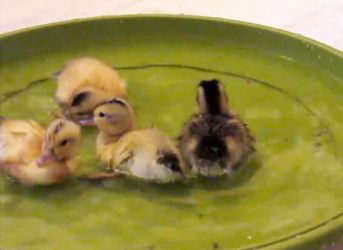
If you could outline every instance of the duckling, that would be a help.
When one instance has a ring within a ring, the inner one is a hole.
[[[77,165],[75,157],[79,148],[80,140],[80,126],[68,120],[60,119],[54,120],[49,126],[46,132],[39,124],[31,120],[15,120],[2,118],[0,121],[0,169],[10,176],[14,177],[18,182],[28,185],[49,185],[61,182],[72,175]]]
[[[54,113],[62,113],[64,117],[73,120],[81,125],[88,126],[95,125],[93,119],[93,110],[97,104],[111,97],[117,97],[126,98],[126,84],[116,71],[109,65],[94,58],[85,57],[72,60],[66,63],[66,64],[62,71],[55,74],[57,84],[56,99],[60,110]]]
[[[250,154],[254,152],[254,139],[245,123],[229,109],[227,96],[221,83],[217,79],[200,81],[197,92],[197,104],[199,111],[191,116],[189,120],[184,127],[179,140],[179,147],[182,155],[186,162],[191,168],[192,173],[201,176],[220,176],[226,174],[231,174]]]
[[[114,176],[118,173],[155,182],[164,183],[174,181],[183,175],[184,166],[177,148],[171,140],[163,133],[155,128],[151,128],[139,130],[134,130],[135,124],[135,114],[130,104],[124,100],[119,98],[114,98],[98,105],[94,111],[94,119],[99,131],[96,143],[98,157],[101,162],[113,170]]]

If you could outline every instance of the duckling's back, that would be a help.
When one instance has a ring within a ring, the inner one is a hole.
[[[174,146],[171,140],[163,133],[157,129],[153,128],[149,129],[144,129],[140,130],[132,131],[123,136],[122,139],[129,142],[134,151],[139,153],[142,150],[152,155],[160,149],[165,149],[174,148]]]
[[[49,185],[62,182],[72,175],[72,170],[68,168],[67,164],[53,164],[46,167],[38,167],[35,160],[28,163],[19,165],[14,164],[10,165],[10,167],[5,170],[9,175],[13,177],[21,183],[27,185]]]
[[[65,67],[57,77],[58,81],[58,86],[56,94],[57,99],[61,102],[69,103],[71,98],[82,88],[90,88],[99,92],[106,96],[103,98],[108,98],[112,96],[125,97],[126,93],[126,85],[119,75],[111,66],[104,63],[94,58],[78,58],[80,59],[75,59],[67,63]]]
[[[146,129],[133,131],[126,134],[110,147],[113,154],[113,159],[112,164],[115,170],[126,173],[129,175],[144,179],[162,182],[173,180],[181,174],[183,166],[181,160],[181,158],[175,145],[165,134],[156,129],[152,128],[153,129]]]
[[[130,168],[130,173],[138,177],[155,181],[164,182],[168,182],[180,176],[183,170],[181,158],[175,145],[163,132],[153,128],[131,132],[130,135],[135,142],[135,146],[133,150],[134,157],[132,165]]]

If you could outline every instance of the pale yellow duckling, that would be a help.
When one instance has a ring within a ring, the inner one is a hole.
[[[75,158],[80,144],[80,127],[73,122],[67,120],[61,119],[54,120],[48,127],[47,132],[37,123],[31,120],[12,120],[3,118],[0,122],[0,169],[23,184],[32,185],[48,185],[61,182],[72,175],[76,167],[77,163]]]
[[[72,60],[66,63],[65,67],[56,75],[57,83],[56,99],[63,115],[67,118],[73,120],[81,125],[94,125],[93,118],[93,110],[97,104],[109,98],[116,97],[126,97],[126,84],[113,67],[97,59],[85,57]]]
[[[100,131],[97,140],[97,151],[98,157],[103,164],[112,168],[115,173],[120,173],[151,181],[164,183],[176,180],[183,175],[184,166],[177,148],[171,140],[163,133],[155,128],[137,130],[133,130],[134,126],[135,116],[132,108],[129,103],[122,99],[115,98],[107,101],[97,106],[94,112],[94,116],[95,122]]]
[[[194,174],[205,176],[219,176],[232,173],[234,169],[238,168],[249,155],[254,152],[254,139],[250,133],[246,125],[229,109],[227,96],[221,83],[216,80],[211,80],[207,81],[201,81],[198,87],[197,97],[197,101],[199,112],[192,115],[186,124],[179,139],[179,146],[182,155]]]

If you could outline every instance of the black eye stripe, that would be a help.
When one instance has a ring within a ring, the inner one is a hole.
[[[95,106],[98,107],[104,104],[117,104],[123,107],[127,108],[128,106],[126,102],[120,99],[115,98],[111,99],[110,99],[102,102]]]
[[[121,100],[117,99],[112,99],[105,102],[106,103],[115,104],[113,103],[117,104],[122,105],[120,106],[126,107],[126,103]]]
[[[90,93],[88,92],[84,92],[77,94],[73,99],[72,104],[71,102],[71,106],[77,106],[81,104],[85,99],[87,99]]]
[[[60,142],[60,146],[64,146],[67,145],[68,141],[69,140],[64,140]]]

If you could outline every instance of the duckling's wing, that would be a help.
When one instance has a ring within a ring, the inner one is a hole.
[[[29,136],[31,135],[44,137],[44,131],[43,129],[39,124],[32,120],[6,120],[6,119],[0,123],[0,129],[1,133],[13,133],[24,134]]]
[[[29,160],[36,156],[40,153],[42,143],[44,135],[44,131],[37,123],[33,121],[11,120],[6,120],[1,122],[0,129],[0,163],[11,162],[20,162],[24,161]]]
[[[141,140],[140,146],[140,150],[135,154],[134,163],[131,170],[136,176],[147,179],[159,182],[168,182],[174,180],[180,176],[184,169],[184,166],[177,148],[173,141],[165,134],[159,130],[154,128],[145,130],[141,133],[143,140]]]
[[[142,178],[148,178],[148,172],[151,172],[150,168],[155,164],[158,145],[156,142],[156,135],[149,129],[145,130],[132,131],[126,134],[115,144],[115,148],[113,148],[113,153],[112,166],[115,171],[121,172],[130,175]]]
[[[229,121],[230,126],[231,125],[234,125],[237,129],[234,137],[239,144],[245,148],[247,152],[252,152],[256,149],[254,149],[254,145],[255,139],[250,132],[250,131],[247,125],[242,121],[238,115],[234,115],[234,118]]]
[[[114,153],[112,161],[112,168],[117,171],[122,172],[128,172],[128,170],[132,164],[133,158],[135,155],[135,150],[137,146],[137,144],[131,137],[127,137],[125,135],[123,139],[122,137],[117,144],[115,150],[113,151]]]

